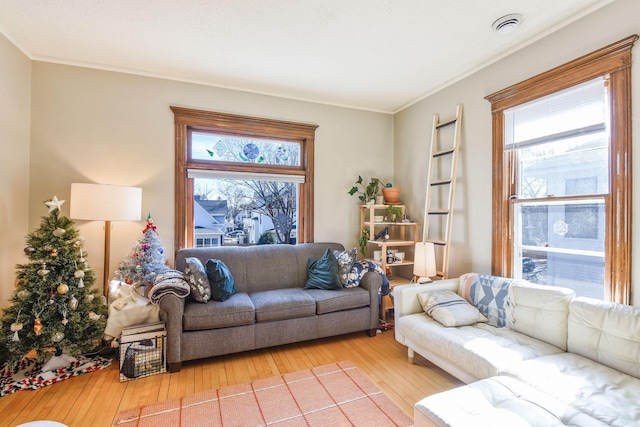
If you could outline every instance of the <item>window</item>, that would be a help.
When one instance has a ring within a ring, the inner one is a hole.
[[[228,244],[256,243],[260,235],[268,231],[277,243],[313,242],[313,151],[316,126],[220,113],[171,107],[174,113],[176,131],[176,224],[175,251],[185,247],[214,246]]]
[[[520,277],[536,282],[573,288],[579,294],[628,304],[630,300],[631,260],[631,87],[630,83],[631,48],[638,37],[635,35],[487,97],[492,105],[493,127],[493,159],[494,167],[493,200],[492,274],[512,277]]]

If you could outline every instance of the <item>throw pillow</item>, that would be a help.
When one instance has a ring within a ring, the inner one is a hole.
[[[310,259],[308,261],[308,279],[306,283],[305,289],[317,289],[334,290],[342,288],[339,275],[339,266],[336,258],[331,250],[327,249],[324,254],[323,257],[318,260]]]
[[[184,272],[191,289],[191,294],[192,298],[199,302],[206,302],[210,300],[211,296],[211,290],[207,274],[204,267],[199,259],[195,257],[189,257],[185,259],[186,266]]]
[[[224,262],[214,259],[209,259],[206,264],[207,275],[211,289],[211,299],[217,301],[224,301],[228,299],[236,293],[235,283],[231,272]]]
[[[454,292],[445,290],[431,291],[418,293],[418,298],[425,313],[446,327],[464,326],[480,322],[487,322],[488,320],[480,311]]]
[[[348,282],[348,277],[351,270],[356,260],[357,256],[357,247],[349,251],[342,251],[334,250],[333,253],[337,260],[339,267],[339,273],[340,281],[343,286],[346,286]]]
[[[499,327],[503,327],[507,326],[507,318],[509,313],[512,308],[510,293],[511,286],[515,283],[514,279],[505,278],[496,276],[473,273],[468,273],[460,276],[460,285],[459,292],[467,301],[478,308],[480,312],[488,318],[488,323],[493,326]]]

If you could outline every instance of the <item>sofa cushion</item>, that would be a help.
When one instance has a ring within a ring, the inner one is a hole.
[[[338,261],[331,250],[327,249],[324,254],[320,259],[308,259],[308,278],[304,289],[341,289],[342,285],[340,281]]]
[[[414,411],[414,425],[451,426],[523,426],[531,427],[574,426],[579,427],[607,425],[571,407],[567,404],[538,391],[517,379],[506,377],[494,377],[427,397],[415,404]]]
[[[209,259],[206,263],[206,270],[211,290],[211,299],[217,301],[224,301],[236,293],[234,279],[228,267],[222,261],[214,259]]]
[[[300,288],[290,288],[250,293],[249,295],[256,309],[256,322],[262,322],[289,319],[316,315],[316,303],[312,296],[306,291]]]
[[[460,276],[459,294],[472,304],[478,308],[480,312],[488,318],[488,324],[499,327],[505,327],[507,323],[507,313],[510,308],[509,289],[513,284],[515,280],[506,278],[488,275],[473,273],[470,273]]]
[[[573,353],[561,353],[554,355],[549,355],[525,361],[508,369],[507,374],[524,382],[535,388],[608,425],[615,426],[640,425],[640,406],[637,401],[640,394],[640,379],[626,374],[589,359]]]
[[[489,320],[483,315],[482,315],[476,307],[470,304],[463,298],[451,291],[443,290],[437,291],[430,291],[419,293],[418,298],[422,307],[426,314],[430,316],[443,325],[448,327],[452,327],[470,325],[479,322],[486,322]]]
[[[562,351],[558,348],[549,344],[506,328],[497,328],[483,323],[453,328],[445,327],[424,313],[418,313],[400,317],[396,322],[395,329],[407,339],[419,346],[428,349],[435,354],[450,361],[476,378],[487,378],[499,374],[505,369],[524,360],[549,354],[555,354]]]
[[[202,302],[208,302],[211,296],[211,290],[206,271],[200,259],[193,257],[188,257],[185,261],[185,267],[184,272],[191,289],[190,295],[195,301]]]
[[[316,314],[323,314],[356,308],[369,306],[370,302],[370,293],[365,289],[358,287],[354,288],[344,288],[340,290],[329,290],[311,289],[306,291],[316,302]]]
[[[255,308],[249,296],[245,293],[237,293],[224,302],[216,301],[210,301],[205,304],[184,304],[183,327],[184,330],[198,330],[222,328],[242,325],[246,325],[255,323]]]
[[[583,297],[578,297],[569,304],[570,311],[568,321],[568,351],[581,355],[635,377],[640,378],[640,307],[635,307]]]
[[[339,273],[340,281],[343,286],[347,286],[348,278],[349,274],[357,258],[357,248],[352,248],[354,249],[348,251],[344,251],[334,250],[333,253],[337,260],[339,267]]]
[[[514,330],[547,342],[565,351],[567,347],[567,318],[569,314],[569,304],[576,294],[573,290],[566,288],[533,284],[525,281],[518,281],[511,288],[511,292],[513,308],[511,314],[508,318],[508,327]]]

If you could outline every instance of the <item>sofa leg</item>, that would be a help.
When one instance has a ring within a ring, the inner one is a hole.
[[[373,329],[371,329],[367,331],[367,335],[370,337],[375,337],[377,334],[377,328]]]
[[[414,362],[414,351],[410,348],[408,348],[408,362],[411,364],[415,363]]]
[[[168,371],[171,373],[179,372],[181,369],[181,362],[175,362],[173,363],[168,363]]]

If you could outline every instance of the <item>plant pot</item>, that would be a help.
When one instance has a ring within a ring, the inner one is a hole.
[[[385,187],[383,188],[382,189],[383,193],[385,202],[385,204],[398,204],[400,195],[401,189],[400,187]]]

